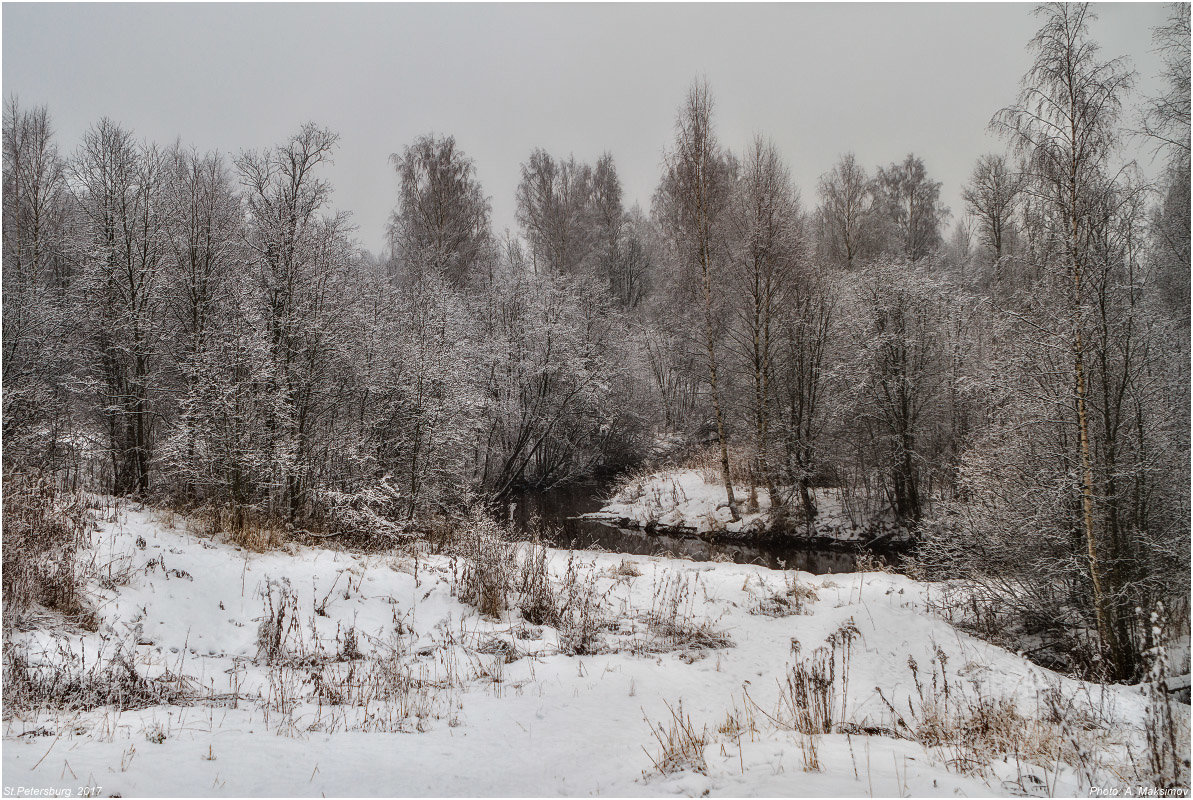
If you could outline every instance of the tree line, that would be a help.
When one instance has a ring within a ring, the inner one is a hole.
[[[917,538],[924,567],[969,580],[994,614],[1012,614],[1026,627],[1065,637],[1106,675],[1139,675],[1156,603],[1187,597],[1189,514],[1189,15],[1181,5],[1155,37],[1166,56],[1165,90],[1137,121],[1122,113],[1135,77],[1123,60],[1104,60],[1088,33],[1088,7],[1045,5],[1018,99],[991,118],[1008,149],[979,157],[954,215],[919,155],[870,170],[851,152],[829,167],[806,203],[774,143],[760,135],[737,153],[718,141],[713,92],[697,81],[683,100],[650,209],[626,208],[612,155],[589,163],[535,149],[521,166],[515,232],[496,233],[474,163],[451,136],[423,136],[390,157],[399,191],[382,257],[359,247],[348,214],[332,208],[326,172],[339,137],[311,122],[277,146],[230,155],[146,142],[108,118],[92,125],[73,152],[60,151],[48,110],[6,101],[3,120],[3,450],[5,474],[42,470],[70,484],[212,508],[232,527],[260,518],[361,529],[394,538],[451,521],[472,501],[629,468],[658,457],[668,443],[713,448],[732,515],[766,497],[796,525],[813,525],[826,487],[863,513],[890,513]],[[1145,135],[1166,161],[1158,182],[1119,159],[1126,136]]]

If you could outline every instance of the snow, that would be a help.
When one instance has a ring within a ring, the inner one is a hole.
[[[1145,700],[1138,689],[1073,682],[958,630],[928,610],[933,586],[883,572],[820,576],[753,566],[592,552],[548,551],[551,574],[561,581],[569,570],[593,582],[606,614],[600,655],[567,656],[555,629],[530,625],[515,610],[485,619],[452,592],[463,565],[442,554],[367,555],[291,545],[268,553],[249,552],[188,529],[185,519],[125,506],[100,524],[94,547],[102,578],[92,586],[101,623],[94,634],[53,622],[14,635],[10,647],[27,647],[31,663],[60,664],[68,651],[90,663],[122,646],[133,652],[137,672],[209,692],[205,701],[121,711],[110,708],[8,715],[3,735],[4,794],[19,787],[129,796],[686,795],[762,796],[1020,794],[1035,782],[1058,794],[1085,793],[1078,771],[1006,757],[978,773],[959,774],[953,751],[890,735],[895,722],[889,708],[912,709],[917,693],[907,662],[913,657],[926,684],[944,653],[954,693],[1009,698],[1026,716],[1040,715],[1040,698],[1052,691],[1090,704],[1105,726],[1105,758],[1121,758],[1124,745],[1141,752]],[[782,725],[777,701],[790,667],[851,623],[856,628],[843,716],[853,732],[808,737]],[[320,701],[311,665],[321,656],[328,674],[365,674],[387,652],[410,679],[408,694],[363,708]],[[660,757],[650,727],[671,720],[670,707],[706,733],[704,772],[689,768],[662,775],[652,765]],[[268,595],[276,602],[287,585],[298,616],[287,647],[308,657],[307,667],[270,668],[259,653],[258,634]],[[676,597],[679,618],[729,637],[729,648],[657,647],[642,620]],[[757,612],[801,586],[807,612],[778,617]],[[363,660],[332,661],[351,628],[356,631]],[[742,720],[749,709],[756,729],[736,732],[723,724],[731,711]],[[816,746],[819,770],[806,770],[808,745]]]
[[[734,486],[740,520],[734,521],[728,507],[724,485],[715,476],[696,469],[676,469],[656,472],[627,479],[621,484],[607,503],[598,511],[582,515],[586,518],[608,521],[635,528],[665,530],[702,534],[738,535],[764,532],[781,525],[803,531],[810,537],[831,541],[859,543],[901,533],[891,512],[867,510],[864,502],[848,500],[839,490],[820,488],[811,490],[818,512],[812,526],[805,526],[802,521],[781,523],[773,514],[769,495],[763,487],[757,490],[757,510],[748,509],[749,486]]]

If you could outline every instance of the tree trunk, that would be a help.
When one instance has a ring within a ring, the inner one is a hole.
[[[1082,502],[1081,506],[1083,535],[1086,541],[1087,553],[1097,627],[1100,641],[1109,659],[1113,678],[1122,678],[1127,667],[1125,655],[1118,639],[1113,609],[1103,586],[1098,556],[1094,510],[1093,472],[1089,438],[1083,339],[1081,325],[1082,266],[1078,255],[1080,246],[1076,205],[1077,195],[1077,172],[1075,164],[1070,173],[1070,201],[1075,205],[1070,210],[1070,241],[1073,257],[1072,271],[1074,296],[1073,320],[1074,378],[1075,405],[1078,423]]]

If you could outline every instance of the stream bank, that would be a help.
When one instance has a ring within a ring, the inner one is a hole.
[[[695,561],[723,561],[764,566],[773,569],[797,569],[817,574],[844,573],[869,570],[879,566],[898,566],[902,548],[892,546],[868,548],[858,539],[851,540],[809,537],[800,531],[783,530],[775,531],[747,530],[736,532],[702,531],[695,527],[636,524],[634,518],[611,516],[603,511],[618,492],[616,482],[587,480],[543,491],[527,491],[512,496],[507,511],[515,528],[527,538],[537,536],[553,546],[574,549],[597,549],[634,555],[652,555],[683,558]]]

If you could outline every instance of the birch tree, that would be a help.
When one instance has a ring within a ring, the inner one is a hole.
[[[1101,563],[1104,531],[1099,530],[1090,426],[1087,342],[1090,297],[1087,278],[1097,267],[1096,247],[1098,208],[1106,202],[1112,179],[1106,174],[1117,140],[1122,98],[1131,85],[1132,75],[1121,60],[1100,61],[1097,46],[1088,36],[1088,23],[1092,15],[1088,5],[1057,3],[1036,9],[1044,23],[1030,44],[1035,58],[1024,80],[1018,103],[997,113],[994,123],[1030,163],[1033,193],[1044,206],[1051,226],[1047,233],[1057,246],[1058,264],[1069,284],[1068,309],[1072,415],[1080,502],[1079,529],[1084,540],[1097,630],[1114,676],[1127,677],[1134,671],[1133,659],[1112,598],[1119,588]]]
[[[910,153],[903,161],[878,170],[876,181],[876,206],[890,230],[890,252],[912,261],[920,260],[941,244],[941,228],[949,213],[939,200],[941,184],[928,178],[923,160]]]
[[[718,327],[714,320],[714,304],[720,300],[725,264],[725,214],[730,190],[730,165],[717,140],[712,127],[712,99],[706,82],[695,82],[677,116],[674,149],[667,155],[664,177],[655,199],[656,214],[666,232],[685,278],[695,284],[703,325],[703,345],[721,463],[722,479],[730,512],[734,520],[739,518],[730,472],[725,414],[722,404],[718,362],[719,340]]]
[[[962,197],[976,220],[981,241],[991,252],[995,269],[995,282],[1000,278],[999,266],[1012,233],[1012,222],[1015,212],[1015,202],[1020,190],[1020,180],[1007,166],[1005,158],[994,153],[979,157],[968,184],[963,188]]]
[[[852,271],[863,258],[869,255],[869,232],[874,206],[874,184],[864,168],[857,161],[853,153],[846,153],[830,171],[821,177],[818,186],[820,204],[817,213],[820,231],[821,257]]]
[[[454,137],[422,136],[390,158],[400,182],[398,206],[390,218],[389,231],[392,251],[401,269],[408,273],[430,271],[450,285],[460,287],[490,277],[494,246],[490,221],[490,205],[476,176],[476,165],[457,145]]]
[[[753,434],[754,463],[750,472],[763,482],[773,507],[778,501],[770,456],[772,423],[771,412],[773,393],[771,385],[777,346],[779,312],[787,301],[797,263],[801,259],[803,243],[798,197],[792,186],[789,172],[772,142],[756,136],[746,155],[734,190],[729,217],[733,246],[731,260],[730,289],[735,295],[736,319],[731,331],[735,352],[745,369],[749,386],[748,414]]]

